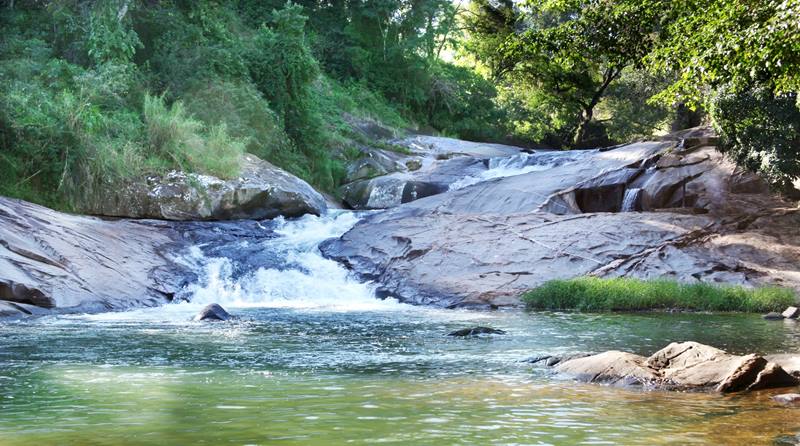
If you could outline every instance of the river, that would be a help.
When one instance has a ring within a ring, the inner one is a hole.
[[[573,383],[523,361],[538,354],[620,349],[648,355],[672,341],[693,340],[738,353],[772,353],[798,351],[800,332],[796,324],[767,322],[756,315],[526,313],[518,311],[483,312],[416,307],[374,297],[374,286],[352,279],[343,267],[321,256],[316,248],[322,240],[341,234],[358,221],[358,215],[339,211],[323,217],[308,216],[295,221],[249,222],[241,237],[216,238],[198,233],[197,247],[174,255],[198,271],[198,283],[185,291],[192,301],[121,313],[52,316],[0,324],[0,445],[180,445],[253,445],[407,444],[422,445],[482,444],[642,444],[771,444],[775,437],[800,432],[800,411],[770,401],[771,391],[744,395],[650,392]],[[239,318],[233,321],[217,323],[192,322],[192,316],[207,302],[219,302]],[[446,336],[450,331],[482,324],[508,331],[506,335],[460,339]]]

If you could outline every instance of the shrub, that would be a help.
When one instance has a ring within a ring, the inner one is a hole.
[[[523,294],[522,298],[528,309],[572,310],[589,311],[630,311],[675,309],[682,310],[759,312],[777,311],[796,303],[795,293],[791,290],[773,287],[767,287],[751,289],[737,286],[720,286],[701,283],[687,284],[666,280],[655,280],[649,281],[626,278],[603,279],[592,277],[583,277],[567,280],[553,280]]]
[[[165,106],[163,97],[146,95],[143,108],[147,134],[147,157],[156,160],[167,160],[167,165],[179,167],[184,170],[214,175],[223,178],[232,178],[239,173],[241,155],[245,152],[245,144],[243,140],[231,137],[228,133],[225,124],[214,125],[206,131],[203,123],[186,114],[183,104],[179,100],[170,107]]]
[[[758,86],[744,91],[736,90],[729,86],[724,86],[717,90],[711,101],[711,114],[716,128],[721,138],[721,149],[733,159],[737,164],[761,175],[778,189],[788,189],[794,180],[800,177],[800,110],[797,93],[777,95],[768,86]]]

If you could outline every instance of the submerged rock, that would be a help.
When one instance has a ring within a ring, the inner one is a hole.
[[[590,356],[560,362],[555,368],[558,373],[571,376],[580,381],[623,386],[640,386],[653,389],[674,390],[712,390],[723,393],[793,386],[798,384],[798,380],[776,364],[756,355],[735,356],[712,347],[694,342],[684,342],[671,344],[647,358],[626,352],[610,351]]]
[[[454,331],[448,334],[448,336],[459,337],[463,337],[474,336],[484,334],[506,334],[506,331],[489,327],[477,326],[478,327],[467,328]]]
[[[785,394],[782,394],[771,397],[774,401],[785,404],[796,404],[800,403],[800,394],[796,393],[789,393]]]
[[[326,200],[304,181],[273,165],[250,154],[245,154],[242,159],[240,177],[229,180],[222,180],[213,176],[175,172],[162,176],[154,176],[128,184],[114,190],[109,190],[89,204],[84,211],[98,215],[137,218],[150,218],[172,220],[207,220],[262,219],[280,216],[293,217],[310,213],[319,215],[326,210]]]
[[[784,316],[780,313],[775,312],[771,312],[762,316],[764,319],[769,320],[783,320]]]
[[[194,318],[195,321],[224,321],[228,320],[232,317],[221,305],[214,303],[208,305],[199,312]]]

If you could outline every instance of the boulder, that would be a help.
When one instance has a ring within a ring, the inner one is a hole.
[[[634,354],[616,351],[611,351],[595,355],[560,362],[556,367],[557,372],[585,382],[630,386],[642,386],[647,388],[667,390],[711,390],[724,393],[793,386],[798,384],[798,380],[776,364],[756,355],[735,356],[709,346],[693,342],[685,342],[671,344],[647,358]]]
[[[226,181],[209,175],[190,174],[174,171],[162,176],[153,176],[105,191],[104,195],[96,198],[82,210],[88,213],[105,216],[175,220],[203,220],[262,219],[280,216],[292,217],[307,214],[322,214],[326,209],[325,198],[304,181],[251,154],[245,154],[242,159],[240,177]]]
[[[92,312],[121,310],[136,306],[153,306],[169,302],[191,275],[184,267],[175,263],[167,253],[173,251],[180,238],[179,232],[168,226],[156,222],[119,220],[111,221],[62,213],[29,203],[0,197],[0,316],[20,316],[39,315],[55,312]]]
[[[789,306],[781,315],[785,318],[790,319],[794,319],[798,318],[799,315],[800,317],[800,309],[797,307],[793,306]]]
[[[505,330],[496,329],[488,327],[480,326],[471,328],[467,328],[454,331],[448,334],[448,336],[459,337],[464,337],[475,336],[485,334],[506,334]]]
[[[203,308],[194,318],[195,321],[227,321],[232,317],[223,307],[216,303],[212,303]]]
[[[763,318],[767,320],[783,320],[784,316],[780,313],[776,312],[771,312],[766,314],[765,315],[764,313]]]

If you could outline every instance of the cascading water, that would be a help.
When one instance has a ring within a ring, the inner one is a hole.
[[[193,304],[219,303],[224,306],[237,307],[308,308],[323,308],[333,310],[374,309],[400,305],[396,301],[375,299],[374,285],[355,280],[343,266],[322,256],[318,249],[319,244],[324,240],[340,236],[356,224],[359,218],[355,213],[346,211],[332,211],[322,216],[307,215],[299,219],[288,221],[279,217],[272,222],[273,228],[264,228],[265,235],[263,239],[237,241],[233,246],[226,244],[223,256],[214,256],[215,250],[204,250],[202,245],[193,248],[180,260],[200,272],[199,281],[186,289],[186,298]],[[261,259],[254,263],[251,258],[254,252],[266,253],[268,260]]]
[[[527,153],[521,153],[508,157],[495,157],[488,160],[487,169],[477,175],[465,177],[451,184],[450,190],[459,189],[492,179],[520,175],[532,172],[548,170],[562,165],[579,161],[597,152],[596,150],[585,150],[583,151],[554,151]]]
[[[621,206],[621,212],[631,212],[635,211],[639,201],[642,192],[642,188],[628,188],[625,192],[623,198]]]

